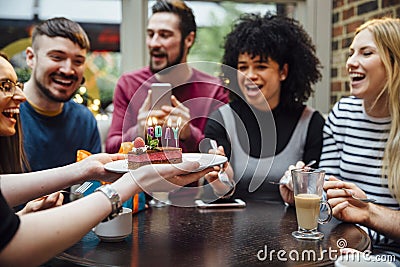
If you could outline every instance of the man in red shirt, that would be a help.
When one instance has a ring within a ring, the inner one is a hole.
[[[164,0],[156,2],[152,9],[152,15],[148,22],[146,43],[149,50],[150,58],[149,66],[122,75],[117,84],[114,95],[114,109],[112,121],[106,143],[106,151],[113,154],[119,150],[121,142],[132,141],[135,137],[144,135],[149,117],[155,117],[160,125],[166,125],[166,121],[169,117],[175,127],[179,117],[182,122],[179,131],[179,146],[186,152],[197,152],[199,143],[204,137],[203,132],[208,115],[223,104],[228,102],[228,91],[221,86],[218,78],[209,75],[194,68],[187,61],[187,56],[194,43],[196,35],[196,24],[192,10],[182,1],[168,1]],[[151,104],[149,90],[152,83],[171,83],[172,89],[171,106],[164,106],[159,110],[150,110]],[[175,144],[175,140],[171,141],[170,145]]]

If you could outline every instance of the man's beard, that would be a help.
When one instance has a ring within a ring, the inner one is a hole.
[[[180,52],[177,58],[172,62],[168,62],[168,56],[167,59],[167,65],[164,67],[159,69],[155,69],[153,66],[151,59],[149,64],[151,72],[154,74],[162,71],[162,74],[166,74],[174,68],[169,68],[171,67],[180,64],[183,57],[184,51],[184,39],[182,38],[180,45]]]
[[[63,97],[57,96],[52,93],[48,88],[41,83],[39,81],[35,76],[35,83],[36,85],[43,94],[52,101],[61,103],[69,101],[74,95],[76,91],[74,91],[71,95]]]

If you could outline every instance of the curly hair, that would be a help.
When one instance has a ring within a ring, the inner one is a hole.
[[[312,42],[310,37],[303,28],[296,20],[289,18],[272,14],[268,12],[264,15],[249,13],[241,15],[238,20],[234,23],[232,31],[225,37],[224,52],[222,63],[237,70],[238,58],[240,54],[247,53],[253,57],[260,56],[261,59],[266,61],[270,58],[278,63],[281,70],[285,64],[288,64],[289,69],[287,79],[281,82],[281,87],[280,104],[286,108],[294,107],[307,101],[313,91],[312,85],[321,79],[322,76],[320,72],[321,64],[315,53],[315,47]],[[233,90],[231,97],[235,94],[242,95],[237,84],[237,77],[225,77],[227,82],[234,81],[230,86]],[[223,67],[222,71],[225,76],[227,68]]]

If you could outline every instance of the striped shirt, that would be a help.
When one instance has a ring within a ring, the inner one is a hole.
[[[399,209],[399,203],[392,197],[388,188],[387,179],[382,179],[381,172],[382,160],[391,124],[391,117],[375,118],[366,114],[363,104],[363,100],[353,97],[347,97],[341,99],[333,108],[326,121],[323,131],[323,147],[321,156],[320,167],[325,170],[327,175],[333,175],[344,181],[354,183],[362,189],[368,196],[377,200],[376,204],[380,204],[390,208]]]

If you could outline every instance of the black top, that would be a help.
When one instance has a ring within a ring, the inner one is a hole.
[[[305,107],[304,105],[291,109],[284,109],[279,105],[274,109],[270,112],[261,111],[251,107],[245,102],[240,100],[236,100],[228,104],[238,116],[234,116],[240,144],[245,151],[249,151],[249,155],[256,158],[262,158],[275,155],[281,152],[287,145],[293,133]],[[308,162],[314,159],[319,162],[322,146],[322,131],[324,123],[324,119],[320,113],[315,111],[312,116],[307,133],[306,142],[303,158],[303,162]],[[220,110],[213,112],[207,122],[205,129],[205,137],[213,139],[217,141],[218,145],[222,145],[228,158],[230,158],[231,152],[231,145],[227,133],[222,124],[223,120]],[[275,138],[268,138],[276,136],[276,148],[272,150],[270,146],[263,146],[264,150],[260,148],[261,137],[268,141]],[[259,121],[263,121],[262,125],[273,125],[275,122],[275,131],[271,131],[271,127],[260,126]],[[246,143],[250,140],[249,145],[249,149],[246,149]],[[245,127],[238,127],[243,124]]]
[[[8,244],[15,234],[18,228],[20,223],[20,219],[8,205],[4,197],[1,192],[1,188],[0,190],[0,244],[0,251],[2,251],[4,247]]]

